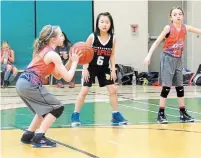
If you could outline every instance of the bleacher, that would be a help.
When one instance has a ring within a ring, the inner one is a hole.
[[[76,69],[75,78],[75,84],[80,84],[81,82],[81,73],[82,69]],[[9,82],[9,86],[13,87],[14,86],[15,86],[17,80],[21,73],[25,71],[21,69],[22,70],[18,70],[18,72],[17,76],[14,81],[13,80],[10,84]],[[49,77],[48,85],[55,85],[56,84],[56,80],[51,74]],[[2,78],[2,72],[0,69],[1,75],[1,80]],[[64,83],[65,85],[65,82]]]

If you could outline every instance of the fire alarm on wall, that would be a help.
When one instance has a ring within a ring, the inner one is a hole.
[[[137,34],[138,30],[138,24],[131,24],[130,27],[131,27],[131,31],[133,35]]]

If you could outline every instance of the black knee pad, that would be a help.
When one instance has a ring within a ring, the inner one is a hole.
[[[164,98],[168,98],[167,97],[170,91],[170,87],[163,86],[161,93],[161,95],[160,96]]]
[[[57,118],[59,118],[63,112],[64,110],[64,106],[61,106],[61,107],[50,112],[51,114]]]
[[[175,87],[177,93],[177,97],[184,97],[184,87],[182,86],[178,86],[180,87]]]

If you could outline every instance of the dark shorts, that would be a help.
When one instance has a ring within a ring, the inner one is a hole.
[[[109,85],[114,84],[114,82],[115,81],[111,80],[111,73],[109,68],[107,67],[105,68],[88,68],[89,73],[90,75],[89,82],[82,82],[82,85],[85,86],[91,87],[93,82],[94,84],[95,82],[95,77],[97,77],[98,78],[99,86],[102,87]]]

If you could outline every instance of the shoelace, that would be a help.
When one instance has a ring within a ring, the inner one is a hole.
[[[188,118],[192,117],[188,115],[186,111],[183,113],[183,114],[187,116]]]
[[[163,113],[162,115],[160,112],[160,117],[163,117],[161,118],[166,119],[166,115]]]
[[[121,119],[119,120],[124,120],[123,116],[119,113],[117,113],[117,118]]]
[[[45,137],[44,135],[42,138],[42,140],[46,142],[46,144],[53,144],[53,142]]]
[[[79,116],[78,113],[75,113],[74,117],[75,115],[74,119],[76,120],[79,120]]]

